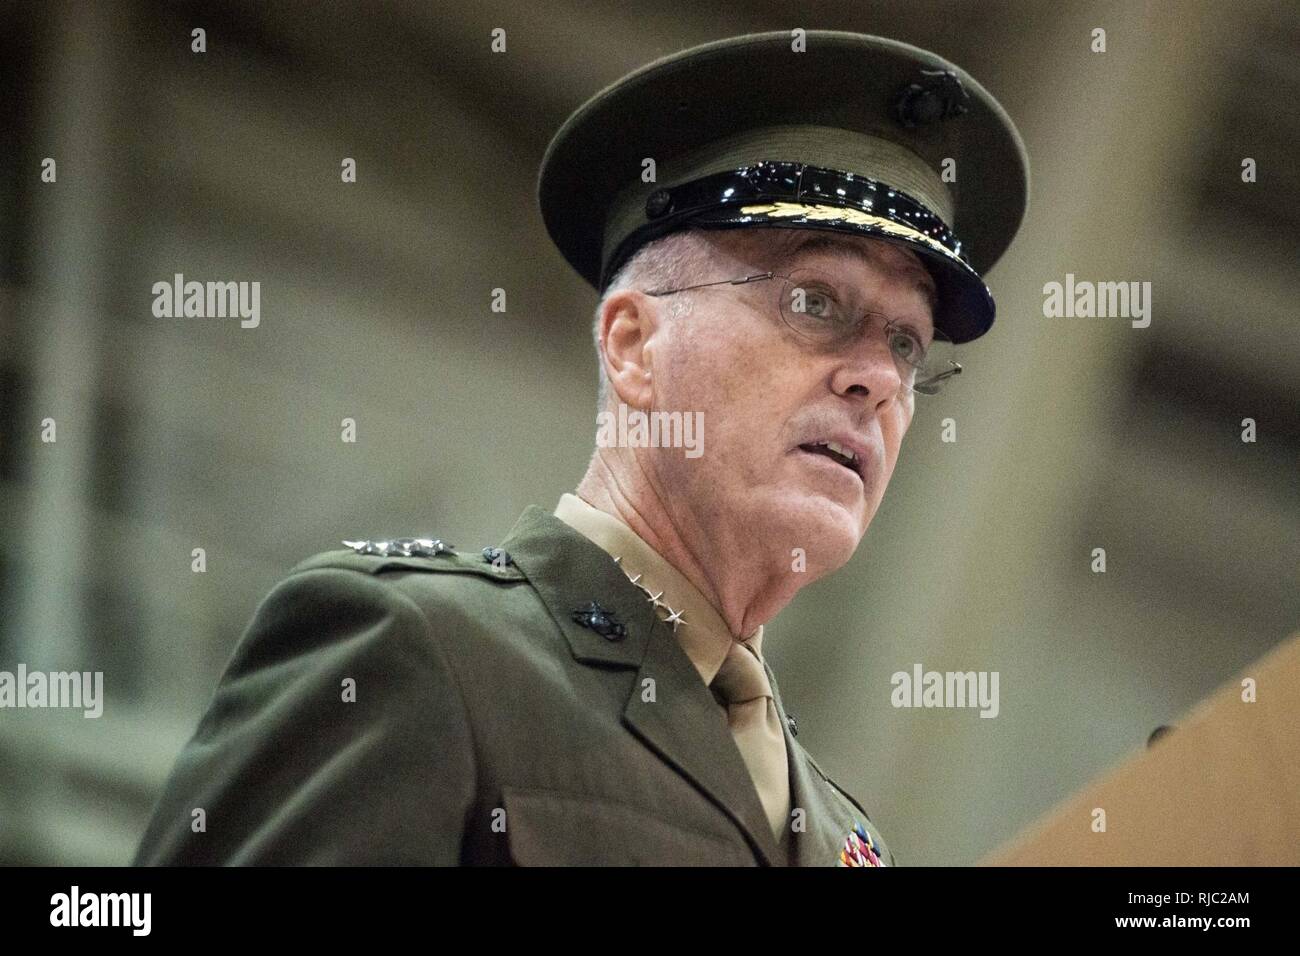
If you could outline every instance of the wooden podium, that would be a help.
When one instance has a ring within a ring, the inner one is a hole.
[[[980,861],[980,865],[1043,866],[1293,866],[1300,865],[1300,635],[1299,631],[1197,707],[1149,748],[1083,789],[999,850]],[[1105,832],[1094,832],[1097,808],[1105,811]],[[1246,679],[1254,679],[1254,703],[1244,701]]]

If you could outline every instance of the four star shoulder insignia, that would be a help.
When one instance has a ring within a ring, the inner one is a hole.
[[[404,538],[389,540],[342,541],[344,545],[360,555],[416,557],[431,557],[442,554],[455,554],[453,546],[438,539],[416,539]]]

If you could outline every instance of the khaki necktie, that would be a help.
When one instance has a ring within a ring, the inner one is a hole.
[[[791,806],[786,745],[770,684],[760,658],[748,643],[734,641],[711,686],[727,706],[729,726],[750,773],[776,838],[782,841],[788,829]]]

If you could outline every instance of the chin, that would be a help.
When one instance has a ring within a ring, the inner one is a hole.
[[[814,566],[824,573],[838,569],[853,556],[865,531],[866,519],[861,509],[853,509],[843,502],[824,496],[789,493],[778,510],[782,513],[783,537],[790,541],[790,548],[801,547],[806,550],[810,571]]]

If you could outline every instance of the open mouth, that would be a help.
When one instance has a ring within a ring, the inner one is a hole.
[[[798,448],[809,453],[825,456],[860,477],[860,462],[857,455],[852,451],[834,442],[822,442],[802,444]]]

